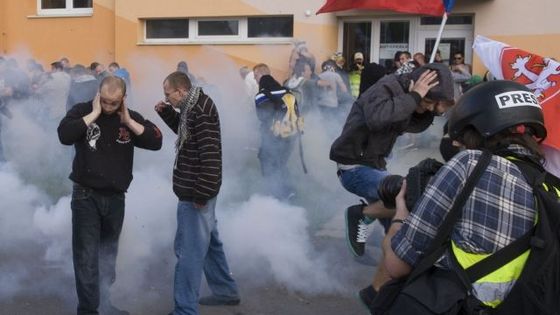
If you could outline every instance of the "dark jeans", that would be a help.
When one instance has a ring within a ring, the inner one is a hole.
[[[99,314],[97,310],[101,303],[101,309],[110,305],[109,298],[109,287],[115,280],[115,269],[119,237],[123,223],[125,200],[124,193],[102,194],[88,188],[74,184],[71,204],[72,214],[72,239],[73,259],[78,300],[77,314]]]
[[[261,145],[258,156],[264,181],[264,186],[267,193],[279,199],[284,199],[294,192],[287,165],[289,159],[294,147],[297,136],[285,138],[277,137],[269,133],[261,135]]]

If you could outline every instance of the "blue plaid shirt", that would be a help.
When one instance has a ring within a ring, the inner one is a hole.
[[[520,237],[533,226],[536,213],[531,186],[527,183],[518,167],[505,158],[494,155],[491,162],[463,207],[462,213],[451,234],[451,238],[462,250],[472,253],[493,253]],[[437,231],[483,152],[475,150],[467,150],[459,153],[441,168],[428,184],[424,193],[400,229],[391,240],[391,246],[396,255],[413,267],[418,263],[436,235]],[[508,148],[516,154],[528,155],[529,151],[518,145],[512,145]]]

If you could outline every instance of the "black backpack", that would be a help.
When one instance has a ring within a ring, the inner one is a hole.
[[[294,136],[303,134],[304,122],[303,117],[300,116],[299,105],[295,96],[291,91],[286,89],[286,93],[281,98],[272,96],[272,94],[268,91],[263,92],[275,105],[275,112],[272,119],[272,123],[270,129],[274,136],[281,138],[288,138]]]
[[[504,301],[495,309],[491,310],[489,314],[560,314],[560,185],[560,179],[545,171],[538,163],[518,157],[508,158],[517,165],[523,173],[527,181],[532,187],[537,202],[538,214],[538,221],[529,242],[531,251],[521,275]]]
[[[446,247],[438,245],[449,236],[450,226],[454,224],[458,213],[457,208],[462,208],[464,201],[474,186],[482,168],[488,163],[490,154],[485,152],[467,182],[458,199],[447,217],[431,247],[437,250],[429,250],[429,254],[422,260],[407,279],[394,280],[385,285],[387,289],[382,288],[375,300],[373,307],[377,314],[447,314],[480,315],[541,314],[549,315],[560,314],[560,179],[545,171],[538,162],[509,154],[499,154],[517,165],[533,189],[533,193],[536,201],[538,221],[534,227],[519,239],[483,260],[464,270],[458,267],[455,277],[453,271],[446,274],[431,274],[432,270],[428,269],[441,255]],[[471,284],[485,275],[499,268],[520,255],[528,249],[531,251],[520,276],[507,296],[497,308],[485,307],[469,293],[463,294],[471,289]],[[452,300],[442,303],[426,300],[434,297],[444,302],[451,296],[457,299],[457,304]],[[447,297],[435,295],[441,290],[446,290]],[[428,285],[423,284],[424,279],[429,279]],[[407,294],[405,291],[407,286],[411,288]]]

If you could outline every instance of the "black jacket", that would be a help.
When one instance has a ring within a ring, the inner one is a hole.
[[[259,91],[255,97],[256,113],[261,124],[260,125],[261,134],[272,134],[271,129],[274,117],[278,117],[279,113],[284,111],[282,98],[288,91],[283,87],[270,75],[265,75],[260,79],[259,86]]]
[[[120,117],[117,113],[109,115],[101,114],[92,125],[88,128],[82,118],[92,111],[92,101],[78,104],[69,110],[58,126],[58,135],[61,143],[67,145],[74,145],[76,151],[70,176],[71,180],[81,185],[101,192],[112,193],[126,192],[132,179],[133,157],[134,147],[138,147],[151,150],[159,150],[163,144],[160,130],[152,123],[144,118],[138,113],[129,109],[130,117],[145,127],[145,131],[138,137],[129,129],[120,122]]]

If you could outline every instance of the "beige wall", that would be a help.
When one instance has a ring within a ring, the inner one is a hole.
[[[6,1],[2,0],[2,29],[2,51],[7,54],[16,55],[21,58],[33,57],[41,61],[45,65],[64,56],[68,57],[72,63],[81,63],[88,64],[95,59],[104,62],[112,60],[114,53],[114,13],[111,7],[112,0],[94,1],[94,16],[82,17],[37,17],[37,0]]]
[[[7,50],[5,46],[5,35],[6,21],[5,21],[7,13],[6,8],[5,1],[0,1],[0,54],[6,54]]]
[[[317,59],[318,65],[338,48],[338,16],[388,14],[384,12],[347,11],[342,13],[314,15],[316,11],[324,4],[325,0],[286,1],[266,0],[166,0],[164,6],[162,1],[144,0],[94,0],[94,14],[90,17],[35,17],[37,0],[0,0],[0,52],[14,54],[33,56],[47,64],[63,56],[69,57],[73,63],[88,64],[93,61],[99,61],[106,64],[114,60],[128,67],[133,76],[140,72],[138,61],[157,58],[161,68],[172,70],[179,60],[187,60],[194,73],[207,72],[228,62],[236,67],[264,62],[270,65],[278,79],[284,79],[292,45],[288,42],[284,43],[255,45],[251,44],[217,45],[143,45],[143,27],[139,19],[149,17],[180,17],[239,16],[285,14],[294,14],[294,38],[306,41]],[[560,23],[555,13],[560,12],[560,0],[459,0],[453,13],[475,13],[474,32],[542,55],[560,58]],[[476,57],[473,63],[477,74],[485,71]]]
[[[241,44],[215,45],[150,45],[142,44],[143,34],[143,28],[139,19],[149,17],[209,17],[213,16],[228,17],[239,17],[256,15],[287,14],[294,14],[294,38],[307,41],[311,51],[317,55],[318,62],[336,50],[337,40],[337,33],[336,18],[331,15],[315,15],[316,10],[323,4],[323,0],[295,1],[287,6],[285,2],[270,0],[265,1],[259,0],[208,0],[203,2],[194,0],[168,0],[164,7],[158,1],[143,0],[117,0],[116,5],[116,36],[117,40],[116,45],[116,60],[123,64],[132,63],[139,59],[148,59],[157,56],[163,60],[166,69],[173,69],[179,60],[187,60],[190,69],[195,73],[205,72],[214,66],[216,59],[227,59],[235,63],[237,68],[243,65],[252,66],[261,62],[269,64],[273,71],[273,75],[277,76],[279,80],[283,80],[286,75],[288,60],[292,47],[291,42],[272,44],[255,45]],[[208,54],[213,58],[204,58]],[[188,62],[193,59],[197,62]],[[135,71],[134,67],[131,72]]]

